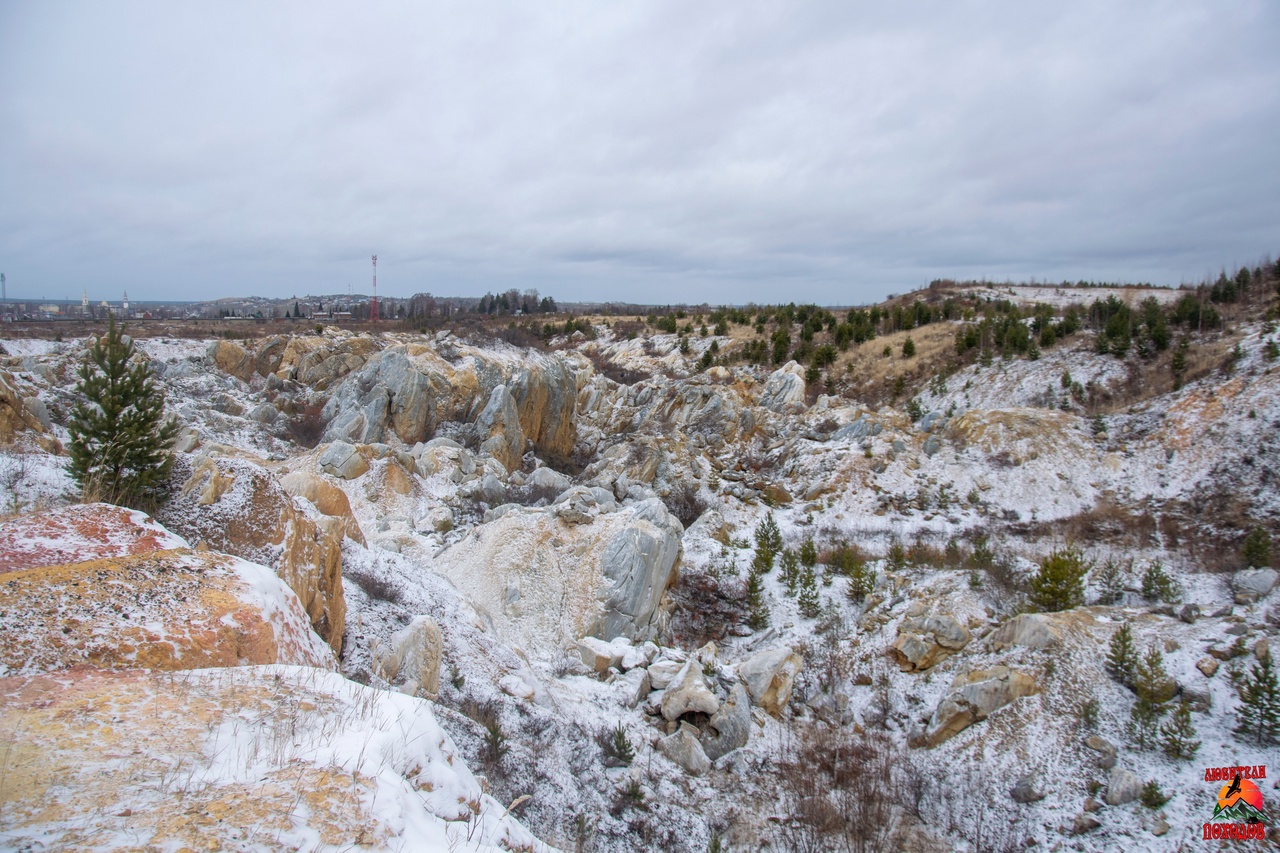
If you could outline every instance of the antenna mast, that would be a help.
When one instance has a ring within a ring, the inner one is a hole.
[[[376,273],[377,255],[372,255],[373,271],[373,292],[370,317],[371,321],[375,323],[379,322],[379,316],[376,285]]]
[[[7,301],[7,286],[5,282],[5,275],[0,272],[0,301]]]

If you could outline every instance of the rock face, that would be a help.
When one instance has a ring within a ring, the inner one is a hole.
[[[331,669],[336,666],[330,649],[314,634],[298,599],[269,569],[230,556],[174,549],[7,572],[0,590],[0,675],[30,674],[86,665],[98,668],[141,668],[170,670],[272,663],[300,664]]]
[[[804,368],[792,360],[770,375],[760,396],[759,404],[766,409],[780,413],[798,407],[803,407],[805,396]]]
[[[80,850],[135,849],[196,850],[340,848],[448,850],[473,827],[472,849],[486,853],[510,850],[551,853],[483,789],[425,701],[353,683],[336,674],[299,667],[271,666],[185,672],[159,677],[152,673],[80,671],[0,680],[0,728],[23,733],[20,739],[6,740],[5,845],[17,849]]]
[[[773,716],[780,717],[790,698],[795,677],[803,667],[803,659],[787,646],[761,651],[737,666],[737,674],[742,680],[753,702]]]
[[[210,342],[207,352],[208,356],[218,369],[245,382],[249,381],[254,373],[254,360],[252,355],[237,343],[224,340]]]
[[[505,384],[494,388],[485,407],[476,420],[476,425],[481,451],[489,453],[509,471],[519,469],[525,441],[514,399]]]
[[[301,600],[315,630],[336,651],[341,651],[346,609],[341,576],[341,533],[335,534],[312,521],[266,470],[250,462],[226,457],[201,456],[191,460],[180,456],[174,467],[174,477],[182,484],[159,512],[159,520],[192,542],[206,542],[209,547],[272,567]]]
[[[38,434],[48,433],[49,427],[47,412],[41,418],[40,413],[44,411],[44,406],[37,398],[23,397],[19,390],[13,376],[6,372],[0,372],[0,444],[7,444],[12,442],[18,433],[30,430]]]
[[[407,627],[392,635],[388,643],[379,647],[375,656],[379,676],[389,683],[400,687],[401,691],[407,694],[433,699],[439,694],[440,686],[439,679],[443,650],[443,638],[439,625],[430,616],[420,616],[414,618]]]
[[[556,508],[511,508],[489,523],[479,526],[438,558],[436,568],[478,606],[505,642],[550,654],[574,645],[577,639],[588,634],[607,641],[620,636],[639,643],[657,636],[663,624],[659,604],[667,587],[673,582],[680,551],[680,523],[655,499],[594,516],[588,523],[571,523],[557,516]]]
[[[927,669],[954,652],[964,648],[972,638],[970,632],[953,617],[947,614],[936,614],[905,618],[899,627],[899,635],[889,649],[889,654],[903,671],[912,672]]]
[[[987,670],[976,670],[961,674],[954,679],[949,692],[939,704],[933,716],[931,730],[924,736],[924,744],[932,747],[944,742],[974,723],[986,719],[991,713],[1021,697],[1038,693],[1040,689],[1033,678],[1004,666],[996,666]]]
[[[373,355],[354,372],[340,380],[323,414],[329,423],[324,439],[367,443],[387,441],[393,436],[409,446],[429,439],[443,422],[471,423],[492,403],[497,387],[506,387],[505,397],[514,405],[515,423],[507,419],[503,395],[496,401],[500,422],[504,440],[512,440],[517,430],[545,455],[567,457],[573,450],[577,384],[560,357],[526,352],[518,359],[496,358],[493,353],[450,342],[447,360],[434,348],[419,343],[390,347]],[[297,381],[312,384],[299,372]],[[516,459],[524,451],[522,446],[516,450]]]
[[[1015,802],[1026,804],[1043,800],[1047,795],[1038,776],[1033,773],[1020,778],[1011,790],[1010,795]]]

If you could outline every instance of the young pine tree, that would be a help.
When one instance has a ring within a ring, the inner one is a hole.
[[[1137,668],[1137,655],[1134,645],[1130,627],[1126,622],[1112,636],[1105,664],[1106,671],[1114,680],[1126,687],[1133,689],[1135,682],[1135,672]]]
[[[1039,570],[1031,579],[1029,593],[1031,604],[1036,610],[1044,612],[1062,611],[1080,606],[1084,603],[1084,579],[1090,567],[1078,550],[1072,549],[1054,550],[1042,563]]]
[[[1167,709],[1164,705],[1176,692],[1177,686],[1168,676],[1163,666],[1163,656],[1155,645],[1151,645],[1144,656],[1139,660],[1135,673],[1134,689],[1138,698],[1131,712],[1130,735],[1139,748],[1145,749],[1157,744],[1160,731],[1159,721]]]
[[[799,563],[796,553],[789,549],[784,549],[781,554],[779,562],[780,570],[780,579],[785,583],[788,595],[796,596],[800,578]]]
[[[807,618],[814,618],[819,614],[821,607],[814,570],[808,566],[801,571],[800,588],[798,602],[801,613]]]
[[[1236,689],[1242,703],[1237,710],[1237,725],[1235,731],[1253,740],[1259,745],[1280,742],[1280,687],[1269,651],[1255,662],[1249,673],[1242,678]]]
[[[812,537],[806,537],[802,543],[798,553],[800,564],[808,568],[812,568],[817,565],[818,555],[816,546]]]
[[[172,463],[169,450],[178,430],[175,422],[164,418],[164,394],[154,383],[148,363],[141,361],[131,363],[136,347],[111,317],[106,335],[95,339],[78,371],[77,391],[84,399],[73,408],[68,428],[70,435],[70,472],[79,485],[85,498],[145,509],[155,506]]]
[[[1196,732],[1190,716],[1190,705],[1186,702],[1179,702],[1170,721],[1160,726],[1161,742],[1162,749],[1168,758],[1187,760],[1191,759],[1200,746],[1200,741],[1194,740]]]
[[[761,630],[768,627],[770,621],[769,612],[765,599],[762,576],[760,572],[755,571],[754,566],[748,575],[746,590],[746,599],[748,607],[747,626],[754,630]]]
[[[782,543],[780,531],[771,511],[755,530],[755,539],[758,551],[764,551],[768,556],[768,560],[771,564],[774,557],[781,551]]]
[[[1245,538],[1242,550],[1242,557],[1246,567],[1263,568],[1270,566],[1271,550],[1271,537],[1262,527],[1254,527]]]

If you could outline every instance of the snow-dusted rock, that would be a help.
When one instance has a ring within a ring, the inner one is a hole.
[[[414,617],[408,626],[392,635],[387,643],[380,645],[375,656],[380,677],[392,685],[403,685],[402,692],[434,699],[438,695],[440,687],[439,677],[443,651],[443,637],[438,623],[430,616],[420,615]]]
[[[1108,805],[1115,806],[1131,802],[1138,799],[1141,794],[1144,782],[1136,774],[1120,766],[1115,766],[1110,771],[1105,799]]]
[[[761,651],[736,666],[737,674],[743,681],[752,701],[768,713],[779,718],[790,699],[794,680],[803,667],[803,660],[795,651],[788,647],[783,646]]]
[[[1251,604],[1268,595],[1276,585],[1280,575],[1276,570],[1269,568],[1254,568],[1236,572],[1232,578],[1232,585],[1235,595],[1235,603],[1243,605]]]
[[[771,373],[760,395],[759,403],[762,407],[779,413],[803,406],[805,395],[805,387],[804,368],[793,360]]]
[[[509,470],[518,469],[524,450],[525,438],[522,431],[515,403],[507,386],[499,385],[492,390],[486,405],[477,418],[475,424],[482,452],[489,453]]]
[[[720,701],[707,685],[702,673],[701,666],[696,660],[689,660],[684,666],[674,680],[665,690],[661,708],[662,716],[668,720],[675,720],[685,713],[704,713],[710,715],[715,714],[720,708]]]
[[[667,659],[661,659],[649,665],[648,670],[652,686],[656,690],[666,689],[681,671],[684,666],[684,662]]]
[[[1086,629],[1094,624],[1094,618],[1084,611],[1065,611],[1056,613],[1035,613],[1018,615],[1000,626],[990,637],[991,644],[997,652],[1016,646],[1034,649],[1043,649],[1057,645],[1067,636]]]
[[[314,628],[336,651],[340,651],[347,615],[341,575],[341,539],[347,523],[333,529],[315,522],[264,468],[246,460],[229,457],[201,455],[192,459],[180,457],[174,463],[173,477],[181,486],[157,512],[157,519],[193,543],[206,542],[211,548],[272,567],[297,595],[311,619]]]
[[[1216,673],[1219,667],[1219,661],[1212,657],[1205,657],[1196,662],[1196,668],[1207,678],[1212,678]]]
[[[166,670],[267,663],[287,663],[334,669],[334,654],[314,632],[299,599],[270,569],[227,555],[176,547],[166,530],[160,541],[164,549],[137,550],[154,532],[149,519],[138,513],[146,522],[143,537],[125,545],[124,555],[100,557],[101,549],[90,547],[74,554],[69,539],[57,551],[69,558],[67,564],[33,563],[33,567],[4,572],[0,596],[0,675],[40,673],[84,664],[101,669],[138,667]],[[104,530],[115,524],[118,508],[92,504],[76,514],[86,524],[100,510]],[[21,519],[24,531],[38,530],[48,518],[50,531],[58,530],[58,521],[42,513]]]
[[[673,734],[659,740],[657,746],[658,750],[670,760],[692,775],[698,776],[706,773],[711,768],[711,763],[699,742],[696,728],[686,723],[681,723],[679,729]]]
[[[238,344],[228,340],[218,340],[210,343],[207,350],[207,356],[221,371],[248,383],[254,372],[253,356]]]
[[[1032,677],[1003,666],[996,666],[986,670],[973,670],[956,676],[949,691],[939,704],[932,717],[930,730],[924,735],[923,745],[936,746],[976,722],[984,720],[993,712],[1021,697],[1040,692],[1039,686]]]
[[[367,460],[361,455],[355,446],[343,441],[335,441],[317,459],[317,466],[327,474],[346,480],[355,479],[368,471],[369,467]]]
[[[535,688],[526,680],[515,674],[508,674],[499,679],[498,686],[503,692],[513,697],[531,702],[535,695]]]
[[[289,473],[279,479],[280,486],[292,496],[306,499],[322,514],[336,519],[340,522],[343,535],[362,545],[366,544],[363,532],[353,514],[349,499],[345,492],[326,479],[308,471],[299,470]]]
[[[707,730],[702,734],[701,743],[706,755],[712,762],[727,754],[746,745],[749,739],[751,723],[751,708],[750,699],[743,684],[739,681],[732,688],[727,699],[711,717]]]
[[[889,654],[903,671],[919,671],[931,667],[952,653],[964,648],[972,638],[970,632],[951,615],[940,613],[905,618],[899,626],[899,634],[889,649]]]
[[[5,845],[17,848],[78,849],[306,849],[360,846],[377,849],[551,852],[487,793],[435,718],[430,704],[398,693],[359,685],[336,674],[305,667],[268,666],[183,672],[159,678],[151,673],[82,671],[0,680],[0,718],[40,744],[40,761],[11,760],[6,768]]]
[[[554,508],[512,508],[490,522],[475,527],[462,540],[438,557],[435,569],[449,579],[485,613],[502,640],[548,658],[588,634],[608,641],[621,636],[640,643],[657,635],[662,616],[658,606],[673,574],[680,552],[680,524],[657,500],[596,516],[590,523],[567,524],[557,518]]]
[[[1038,775],[1033,773],[1020,777],[1010,791],[1010,797],[1017,803],[1027,803],[1037,802],[1046,798],[1046,792]]]

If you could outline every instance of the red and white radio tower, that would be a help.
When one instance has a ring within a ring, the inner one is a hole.
[[[373,293],[371,305],[370,319],[374,323],[379,322],[379,316],[376,286],[376,270],[377,258],[376,254],[372,256],[373,268]]]

